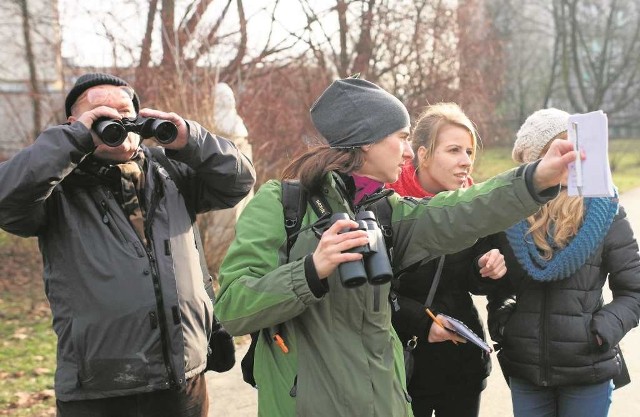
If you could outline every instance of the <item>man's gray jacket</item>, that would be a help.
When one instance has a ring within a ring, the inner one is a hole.
[[[44,131],[33,144],[0,165],[0,228],[20,236],[37,236],[43,258],[45,290],[53,313],[53,326],[58,338],[55,386],[57,399],[65,401],[119,396],[184,386],[187,379],[202,372],[206,366],[207,342],[211,331],[213,307],[205,289],[190,216],[182,196],[164,168],[154,161],[146,148],[145,201],[147,210],[145,233],[149,244],[145,247],[108,187],[100,183],[84,186],[68,186],[65,177],[73,178],[76,166],[93,151],[94,145],[89,130],[79,122],[69,125],[57,126]],[[166,154],[189,187],[190,203],[197,213],[232,207],[248,194],[256,179],[251,162],[229,141],[212,135],[196,123],[187,121],[190,133],[187,146],[179,151],[166,150]]]

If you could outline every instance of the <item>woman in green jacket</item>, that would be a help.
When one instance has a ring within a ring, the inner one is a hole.
[[[236,235],[220,269],[220,293],[215,307],[218,317],[232,334],[241,335],[261,330],[255,353],[254,374],[258,389],[259,416],[411,416],[410,399],[406,392],[401,344],[391,325],[391,305],[387,302],[390,283],[349,287],[342,286],[338,266],[349,261],[361,261],[363,254],[348,251],[372,242],[354,221],[345,219],[329,224],[324,216],[320,219],[308,205],[295,244],[288,250],[280,182],[273,180],[264,184],[243,212],[236,226]],[[331,213],[347,213],[351,218],[386,196],[392,209],[393,271],[398,273],[423,261],[470,246],[479,237],[502,230],[537,210],[539,206],[557,194],[557,184],[575,155],[568,141],[556,141],[543,160],[506,172],[486,182],[465,190],[442,193],[430,200],[405,199],[384,189],[382,184],[396,181],[404,164],[413,158],[409,136],[409,113],[399,100],[373,83],[354,77],[333,82],[310,108],[312,121],[327,143],[306,152],[291,163],[283,173],[283,179],[296,178],[307,193],[321,196]]]

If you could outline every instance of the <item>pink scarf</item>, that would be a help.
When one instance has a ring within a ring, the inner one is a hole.
[[[374,193],[384,185],[383,183],[373,179],[366,177],[356,175],[352,174],[356,190],[356,196],[355,194],[354,204],[358,204],[365,196],[370,195]]]

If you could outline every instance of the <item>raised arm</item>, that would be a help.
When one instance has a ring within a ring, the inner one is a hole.
[[[95,147],[90,131],[82,123],[78,122],[71,125],[56,126],[48,129],[39,135],[34,144],[21,150],[12,158],[0,164],[0,227],[8,232],[23,236],[35,236],[46,221],[45,206],[54,189]]]

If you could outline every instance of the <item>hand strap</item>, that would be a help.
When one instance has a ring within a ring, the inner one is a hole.
[[[425,309],[428,309],[430,307],[435,295],[439,282],[444,264],[445,255],[443,255],[439,258],[436,271],[426,300],[424,304]],[[403,350],[410,352],[417,346],[417,336],[413,336],[412,338],[408,340]]]
[[[433,300],[438,286],[444,264],[445,255],[442,255],[439,259],[436,271],[428,295],[424,304],[425,308],[429,308]]]

